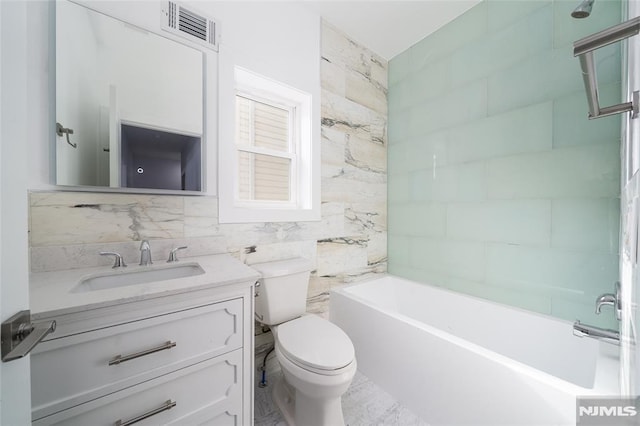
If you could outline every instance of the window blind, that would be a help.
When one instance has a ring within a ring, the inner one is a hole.
[[[290,110],[281,108],[238,95],[236,99],[236,143],[238,150],[238,195],[241,200],[286,201],[291,200],[291,172],[292,168],[290,134]]]

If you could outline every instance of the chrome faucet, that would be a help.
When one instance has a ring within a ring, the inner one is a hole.
[[[114,256],[114,263],[112,267],[113,269],[125,267],[127,266],[122,257],[119,253],[113,252],[100,252],[99,254],[103,256],[111,255]]]
[[[620,333],[614,330],[601,328],[580,323],[580,321],[576,320],[573,326],[573,335],[580,337],[590,337],[610,343],[620,345]],[[595,309],[596,315],[601,313],[602,306],[606,305],[610,305],[614,307],[616,317],[620,322],[622,309],[620,295],[620,283],[616,281],[614,288],[614,294],[601,294],[596,300]]]
[[[151,254],[150,244],[149,244],[148,240],[143,240],[140,246],[141,256],[139,265],[149,265],[153,263],[152,261]]]
[[[180,250],[183,250],[189,248],[186,246],[182,246],[174,248],[170,251],[169,257],[167,261],[167,263],[177,262],[179,260],[177,256],[177,252]]]
[[[603,294],[597,298],[596,301],[596,314],[600,314],[601,313],[601,309],[603,305],[609,305],[613,306],[616,304],[617,298],[612,294]]]
[[[578,337],[589,337],[604,341],[608,343],[619,345],[620,343],[620,333],[614,330],[601,328],[580,323],[580,321],[575,321],[573,327],[573,334]]]
[[[606,305],[610,305],[614,307],[616,318],[619,322],[621,319],[622,307],[620,297],[620,283],[616,281],[614,288],[615,294],[603,294],[599,296],[596,300],[596,314],[600,314],[602,306]]]

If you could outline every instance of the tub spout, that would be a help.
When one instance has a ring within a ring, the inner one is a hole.
[[[605,329],[580,323],[580,321],[575,321],[573,327],[573,334],[578,337],[589,337],[604,341],[608,343],[619,345],[620,343],[620,333],[617,331],[609,329]]]

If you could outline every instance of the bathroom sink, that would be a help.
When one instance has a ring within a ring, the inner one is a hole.
[[[167,265],[144,267],[135,267],[95,274],[82,278],[77,286],[72,289],[72,292],[83,292],[107,289],[169,280],[200,275],[206,273],[198,263],[182,263],[178,265]]]

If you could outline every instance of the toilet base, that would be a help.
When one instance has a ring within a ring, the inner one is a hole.
[[[285,382],[284,378],[279,378],[273,388],[272,395],[272,399],[278,408],[288,426],[294,426],[295,402],[295,391]]]
[[[288,426],[345,426],[342,410],[341,398],[335,398],[328,400],[320,401],[298,392],[282,378],[276,384],[273,389],[272,398],[282,415]]]

